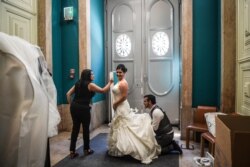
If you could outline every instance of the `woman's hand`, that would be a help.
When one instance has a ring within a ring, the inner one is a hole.
[[[113,80],[109,80],[109,83],[112,84],[113,82]]]
[[[88,85],[88,89],[91,91],[98,92],[99,93],[103,93],[107,92],[110,88],[110,87],[113,82],[113,80],[109,80],[109,81],[106,86],[102,88],[95,84],[96,83],[91,83]]]
[[[118,106],[118,104],[117,103],[113,103],[113,109],[116,110]]]

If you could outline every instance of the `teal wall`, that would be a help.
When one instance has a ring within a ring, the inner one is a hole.
[[[62,104],[63,100],[62,101],[63,97],[62,91],[63,93],[62,82],[62,59],[61,52],[62,54],[61,47],[61,1],[59,0],[53,0],[52,3],[52,47],[52,53],[53,71],[53,79],[57,89],[57,96],[58,104]]]
[[[220,108],[221,98],[220,100],[221,96],[221,18],[220,20],[221,16],[221,0],[219,0],[217,1],[218,7],[218,21],[217,19],[218,25],[217,29],[218,33],[218,48],[217,52],[218,56],[218,68],[217,72],[218,76],[217,91],[218,91],[217,94],[218,95],[217,102],[217,107]]]
[[[220,52],[221,48],[220,43],[220,21],[220,0],[193,0],[193,96],[192,94],[193,107],[196,107],[198,105],[213,105],[219,107],[220,105],[220,61],[221,54]]]
[[[79,75],[79,64],[78,29],[78,0],[52,0],[52,33],[53,37],[52,42],[53,48],[52,52],[53,56],[53,79],[54,79],[58,94],[58,104],[62,104],[66,103],[66,93],[74,84],[79,78],[78,73]],[[74,12],[74,17],[73,21],[64,21],[63,16],[63,7],[73,6]],[[69,78],[69,72],[71,68],[75,69],[76,78],[72,79]]]
[[[53,58],[53,79],[54,79],[58,94],[58,104],[66,104],[66,93],[74,84],[79,78],[79,54],[78,35],[79,37],[78,28],[78,0],[52,0],[52,42],[53,48],[52,52]],[[90,2],[91,10],[90,14],[91,20],[90,26],[91,36],[91,67],[95,74],[95,78],[94,82],[100,86],[105,86],[105,76],[104,37],[104,0],[91,0]],[[74,10],[74,21],[63,21],[63,7],[73,6]],[[93,100],[95,102],[97,102],[105,99],[105,95],[97,93]],[[74,79],[69,79],[69,72],[71,68],[75,70],[76,75]]]
[[[98,85],[102,87],[105,86],[105,50],[104,46],[105,42],[104,35],[104,1],[102,0],[91,0],[90,3],[90,18],[91,22],[90,26],[91,36],[91,66],[93,71],[95,75],[95,79],[94,82]],[[97,93],[93,99],[93,103],[94,102],[100,101],[105,99],[105,94],[101,94]]]
[[[79,42],[78,35],[79,37],[78,28],[78,0],[62,0],[62,11],[64,9],[63,8],[69,6],[73,6],[74,12],[74,17],[73,21],[64,21],[63,18],[61,23],[62,33],[62,39],[61,43],[62,55],[62,64],[63,64],[62,68],[62,72],[63,92],[63,103],[66,103],[66,94],[67,92],[74,84],[79,78],[79,46]],[[69,73],[70,69],[75,69],[75,76],[74,80],[69,78]]]

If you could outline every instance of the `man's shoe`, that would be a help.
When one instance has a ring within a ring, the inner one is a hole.
[[[172,144],[170,144],[166,146],[161,148],[161,155],[165,155],[166,154],[171,153],[171,151],[174,151],[174,145]]]
[[[176,142],[177,141],[173,140],[172,143],[174,147],[174,150],[179,152],[181,155],[183,153],[181,148],[180,147]]]

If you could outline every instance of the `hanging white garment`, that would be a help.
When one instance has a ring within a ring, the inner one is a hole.
[[[33,45],[17,37],[11,36],[0,32],[0,150],[1,154],[0,159],[0,163],[1,167],[44,167],[47,143],[47,138],[57,134],[57,125],[60,121],[60,117],[56,105],[56,90],[52,79],[49,75],[43,55],[39,47]]]

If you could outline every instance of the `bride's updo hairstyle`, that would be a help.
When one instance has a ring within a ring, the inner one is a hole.
[[[117,71],[119,69],[125,73],[127,72],[127,69],[124,64],[119,64],[116,69]]]

